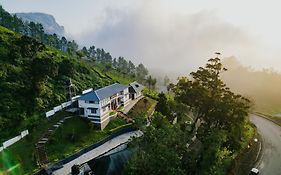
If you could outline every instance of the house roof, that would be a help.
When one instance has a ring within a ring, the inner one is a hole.
[[[96,90],[95,91],[91,91],[87,93],[82,95],[79,99],[80,100],[90,100],[99,101],[109,97],[129,87],[130,86],[125,85],[121,85],[121,84],[116,83]]]
[[[132,88],[132,89],[135,93],[140,92],[145,88],[145,87],[137,82],[132,82],[134,83],[130,83],[130,85]]]

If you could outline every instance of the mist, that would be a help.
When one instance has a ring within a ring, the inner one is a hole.
[[[218,51],[223,53],[223,57],[236,56],[242,64],[259,69],[272,67],[280,71],[281,70],[279,66],[281,62],[278,58],[281,54],[278,50],[266,44],[259,36],[231,23],[225,21],[219,17],[215,10],[203,10],[190,14],[177,13],[176,11],[169,10],[160,6],[156,6],[156,1],[145,1],[136,5],[135,3],[133,7],[129,4],[126,8],[117,8],[113,5],[109,5],[100,12],[101,16],[95,16],[91,22],[97,25],[94,25],[78,35],[73,36],[81,45],[101,47],[112,53],[113,57],[123,56],[137,63],[143,62],[149,69],[152,74],[168,75],[174,78],[180,75],[185,75],[199,67],[204,65],[210,57],[212,57],[214,52]]]

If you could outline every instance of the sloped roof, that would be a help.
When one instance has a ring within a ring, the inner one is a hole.
[[[134,91],[135,93],[140,92],[145,88],[145,87],[137,82],[132,82],[134,83],[130,83],[130,85]]]
[[[89,92],[84,94],[79,97],[78,100],[93,101],[99,101],[99,97],[97,95],[95,91],[91,91]]]
[[[116,83],[111,85],[110,85],[87,93],[82,95],[79,99],[80,100],[90,100],[99,101],[109,97],[129,87],[130,86],[125,85],[121,85],[121,84]]]

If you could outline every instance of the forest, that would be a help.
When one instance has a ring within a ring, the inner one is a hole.
[[[32,22],[24,22],[15,16],[8,13],[0,5],[0,68],[0,96],[1,100],[0,107],[0,142],[17,134],[24,129],[32,129],[44,116],[44,112],[61,103],[69,99],[66,92],[66,82],[71,80],[75,86],[75,91],[78,95],[82,90],[89,88],[99,88],[104,86],[116,82],[128,84],[131,81],[137,80],[142,83],[145,81],[145,77],[148,75],[148,71],[143,64],[135,65],[130,61],[122,57],[114,58],[107,52],[102,49],[96,48],[92,45],[88,50],[85,46],[79,49],[75,41],[67,41],[65,37],[59,39],[56,34],[50,35],[45,33],[41,24],[36,24]]]

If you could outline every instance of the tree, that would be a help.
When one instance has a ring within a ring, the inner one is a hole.
[[[140,83],[141,81],[141,83],[145,81],[145,77],[148,75],[148,71],[143,64],[139,64],[136,68],[136,78],[137,78]]]
[[[67,52],[72,55],[75,55],[77,50],[78,50],[78,46],[76,42],[74,40],[72,41],[68,41],[67,46]]]
[[[149,89],[152,90],[150,89],[155,89],[156,82],[157,82],[156,78],[152,78],[151,74],[150,77],[149,75],[146,81],[147,84]]]
[[[88,54],[89,58],[93,58],[92,59],[96,56],[95,46],[90,46],[90,48],[88,50],[89,56]]]
[[[174,89],[175,97],[177,101],[184,103],[190,106],[197,114],[197,116],[205,121],[209,127],[229,128],[234,122],[238,125],[242,123],[247,115],[250,107],[250,101],[240,95],[237,95],[231,92],[226,86],[224,82],[220,78],[220,74],[226,70],[222,65],[220,59],[217,57],[208,60],[208,62],[205,68],[201,67],[195,72],[191,73],[193,80],[189,80],[185,77],[180,78]]]
[[[88,58],[89,53],[86,47],[84,46],[81,51],[82,51],[83,55],[83,56],[87,56]]]
[[[136,68],[135,65],[130,61],[128,63],[128,68],[130,72],[130,74],[134,76],[135,74],[136,69],[135,71]]]
[[[169,83],[167,86],[167,92],[170,93],[171,91],[171,89],[172,91],[175,86],[173,83]]]
[[[133,141],[130,146],[133,146],[138,148],[133,156],[130,160],[125,170],[124,174],[133,175],[149,174],[160,175],[167,174],[171,175],[175,175],[188,174],[188,170],[186,170],[184,166],[183,168],[181,160],[186,151],[186,144],[189,136],[183,133],[177,125],[171,125],[166,117],[156,112],[151,122],[151,125],[145,128],[143,137],[138,138]]]
[[[169,84],[170,80],[168,76],[166,75],[164,78],[164,86],[167,86]]]
[[[166,96],[162,91],[160,94],[159,92],[158,98],[158,102],[155,108],[155,110],[161,113],[165,116],[169,117],[171,114],[170,109],[169,111],[168,100]]]
[[[67,51],[67,39],[64,37],[62,37],[60,41],[60,47],[61,45],[60,50],[65,51]]]

